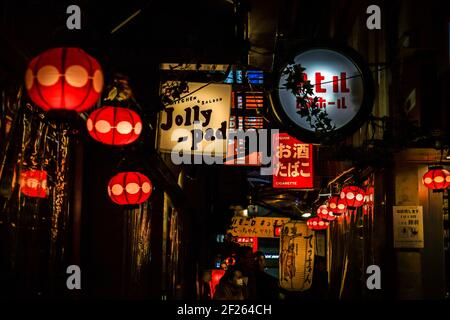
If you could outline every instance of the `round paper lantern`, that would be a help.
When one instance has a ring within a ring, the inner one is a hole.
[[[21,172],[19,182],[20,180],[20,192],[25,195],[30,197],[43,198],[47,198],[47,172],[43,170],[26,170]]]
[[[329,198],[328,203],[328,211],[334,212],[332,213],[336,216],[338,216],[344,214],[346,210],[346,206],[347,208],[345,201],[338,196],[333,196]]]
[[[373,186],[368,186],[365,193],[365,203],[370,206],[373,206],[374,202],[374,190]]]
[[[229,257],[225,259],[225,264],[228,266],[234,266],[236,263],[236,259],[233,257]]]
[[[341,199],[343,199],[348,208],[352,210],[356,209],[358,207],[362,206],[364,202],[364,197],[365,193],[363,189],[359,187],[355,186],[347,186],[342,189],[340,196]]]
[[[276,226],[274,229],[274,235],[275,237],[279,237],[281,236],[282,226]]]
[[[328,228],[329,224],[329,222],[327,221],[325,221],[318,217],[314,217],[307,220],[307,227],[313,230],[323,230]]]
[[[96,140],[102,143],[110,145],[126,145],[135,141],[139,136],[142,130],[142,122],[140,116],[135,112],[127,108],[106,106],[96,110],[91,113],[86,123],[89,134]]]
[[[337,216],[334,216],[333,212],[329,211],[327,207],[327,205],[321,205],[317,210],[317,216],[322,219],[329,221],[333,221],[336,217]]]
[[[93,106],[100,97],[103,86],[103,74],[100,65],[96,60],[81,49],[77,48],[56,48],[45,51],[36,57],[30,62],[25,75],[25,85],[29,96],[33,102],[46,111],[53,110],[71,110],[79,112],[83,112]]]
[[[108,186],[108,193],[112,201],[120,205],[128,205],[139,204],[144,202],[150,197],[152,190],[152,184],[148,177],[138,172],[121,172],[110,179]]]
[[[441,167],[437,166],[435,167],[431,167],[423,176],[422,181],[425,186],[430,189],[438,191],[441,190],[446,189],[450,184],[450,173],[446,170]]]

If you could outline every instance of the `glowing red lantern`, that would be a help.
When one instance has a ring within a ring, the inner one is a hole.
[[[317,210],[317,215],[318,217],[328,221],[332,221],[335,220],[336,216],[334,216],[333,212],[332,212],[327,209],[327,205],[321,205]]]
[[[225,270],[221,269],[213,269],[211,272],[211,279],[210,284],[211,296],[214,296],[216,286],[219,284],[220,280],[223,276],[225,274]]]
[[[325,221],[318,217],[314,217],[307,220],[307,227],[313,230],[323,230],[328,228],[329,224],[329,222],[327,221]]]
[[[364,197],[365,193],[363,189],[359,187],[355,186],[347,186],[342,189],[340,196],[340,198],[344,200],[345,203],[349,209],[353,210],[363,205],[364,201]]]
[[[46,111],[53,110],[73,110],[78,112],[82,112],[93,106],[100,97],[103,86],[103,74],[100,65],[96,60],[81,49],[77,48],[53,48],[42,53],[31,61],[25,75],[25,85],[29,96],[33,102]]]
[[[329,211],[333,212],[334,216],[338,216],[344,214],[346,210],[346,206],[347,208],[345,201],[338,196],[333,196],[329,198],[328,203],[328,208],[327,206],[328,211]]]
[[[236,263],[236,259],[233,257],[229,257],[225,259],[225,262],[226,266],[234,266]]]
[[[365,193],[365,203],[369,206],[373,206],[374,202],[374,190],[373,186],[368,186]]]
[[[280,237],[282,228],[282,226],[276,226],[274,229],[274,233],[275,237]]]
[[[139,136],[142,130],[142,122],[140,117],[135,111],[126,108],[106,106],[96,110],[91,113],[86,123],[89,134],[96,140],[105,144],[112,145],[126,145],[135,141]]]
[[[47,172],[43,170],[27,170],[21,172],[20,177],[20,192],[25,195],[30,197],[45,198],[47,197]]]
[[[422,181],[425,186],[430,189],[438,191],[445,189],[450,185],[450,173],[446,170],[439,166],[434,166],[436,167],[430,167],[430,168],[423,176]]]
[[[148,177],[138,172],[123,172],[118,174],[111,178],[108,185],[108,193],[111,199],[116,203],[120,205],[128,205],[139,204],[144,202],[150,197],[152,190],[152,184]]]

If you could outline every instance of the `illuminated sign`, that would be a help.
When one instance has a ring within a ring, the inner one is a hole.
[[[313,96],[307,98],[312,100],[316,96],[318,111],[326,111],[327,115],[335,129],[332,131],[344,134],[349,134],[356,130],[369,115],[373,105],[373,80],[370,70],[355,51],[347,49],[343,50],[318,47],[302,51],[294,57],[294,64],[300,64],[304,69],[305,77],[313,86]],[[274,111],[280,122],[286,127],[287,131],[303,141],[312,142],[317,142],[317,135],[314,126],[318,120],[314,118],[303,117],[298,113],[301,107],[297,97],[289,89],[285,88],[288,75],[281,73],[278,82],[277,94],[279,103]]]
[[[190,82],[186,91],[181,96],[181,98],[165,108],[160,114],[158,125],[158,147],[160,151],[189,154],[213,154],[217,156],[225,156],[226,152],[228,122],[230,117],[231,95],[231,85],[225,84],[212,84],[196,83]]]
[[[313,189],[314,185],[313,156],[312,154],[313,148],[311,144],[305,144],[285,133],[273,134],[273,164],[274,168],[273,177],[273,188],[280,188],[307,189]]]
[[[242,246],[247,246],[252,248],[253,252],[256,252],[258,249],[258,238],[256,237],[235,237],[234,239],[234,243],[235,242]]]
[[[230,119],[227,154],[224,165],[260,166],[262,153],[256,150],[252,151],[248,150],[249,154],[247,154],[246,149],[248,145],[246,142],[246,136],[251,140],[257,139],[257,130],[264,128],[264,118],[258,114],[264,105],[264,96],[263,92],[233,92],[233,98],[231,115]]]
[[[235,216],[232,220],[231,228],[229,231],[232,236],[239,237],[258,237],[275,238],[275,228],[285,223],[290,220],[290,218],[280,217],[260,217],[246,218]]]
[[[284,224],[280,240],[279,279],[280,286],[286,290],[295,291],[301,291],[308,290],[311,286],[313,278],[315,241],[314,232],[308,228],[305,222],[297,221],[292,221]]]

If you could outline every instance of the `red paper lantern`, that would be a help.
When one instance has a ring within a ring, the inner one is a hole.
[[[20,177],[20,192],[25,195],[30,197],[45,198],[47,197],[47,172],[43,170],[27,170],[21,172]]]
[[[346,206],[347,208],[345,201],[338,196],[333,196],[329,198],[328,203],[328,210],[332,212],[333,212],[334,215],[337,216],[344,214],[346,210]]]
[[[347,186],[342,189],[340,196],[341,199],[343,199],[348,208],[353,210],[363,205],[364,201],[364,197],[365,193],[363,189],[359,187],[355,186]]]
[[[314,217],[307,220],[307,227],[313,230],[323,230],[328,228],[329,224],[329,222],[327,221],[325,221],[318,217]]]
[[[142,130],[142,122],[140,116],[135,112],[127,108],[106,106],[96,110],[91,113],[86,123],[89,134],[96,140],[105,144],[112,145],[126,145],[135,141],[139,136]]]
[[[276,226],[274,229],[274,235],[275,237],[279,237],[281,236],[282,226]]]
[[[423,176],[422,181],[425,186],[430,189],[439,191],[440,190],[446,189],[450,184],[450,173],[446,170],[441,167],[431,167]]]
[[[31,61],[25,75],[25,85],[29,96],[33,102],[46,111],[53,110],[73,110],[78,112],[82,112],[93,106],[100,97],[103,86],[103,74],[100,65],[96,60],[81,49],[77,48],[53,48],[42,53]]]
[[[225,263],[227,267],[230,266],[234,266],[236,263],[236,259],[233,257],[229,257],[225,259]]]
[[[374,202],[374,190],[373,186],[368,186],[365,193],[365,203],[370,206],[373,206]]]
[[[217,284],[219,284],[220,280],[223,276],[225,274],[225,270],[221,269],[213,269],[211,273],[211,279],[210,283],[211,297],[213,297],[215,292],[215,287],[216,289]]]
[[[329,211],[327,207],[327,205],[321,205],[317,210],[317,216],[322,219],[329,221],[332,221],[336,219],[336,216],[334,216],[333,212]]]
[[[150,196],[152,192],[152,184],[148,177],[138,172],[123,172],[118,174],[111,178],[108,185],[108,193],[111,199],[116,203],[120,205],[128,205],[139,204],[145,202]]]

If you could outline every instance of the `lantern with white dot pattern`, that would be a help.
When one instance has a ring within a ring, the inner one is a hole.
[[[321,205],[317,210],[317,215],[318,217],[328,221],[332,221],[336,219],[336,216],[334,216],[333,212],[329,211],[327,207],[327,205]]]
[[[81,49],[77,48],[54,48],[46,51],[37,56],[30,62],[25,75],[25,86],[29,96],[33,102],[46,111],[53,110],[72,110],[78,112],[82,112],[93,106],[100,97],[103,87],[103,74],[100,65],[96,60]]]
[[[423,176],[422,181],[424,185],[428,188],[436,191],[440,191],[446,189],[450,184],[450,173],[446,170],[439,166],[434,166],[436,167],[430,167],[430,168]]]
[[[374,187],[371,185],[366,188],[365,195],[365,203],[369,206],[373,206],[374,204]]]
[[[145,202],[150,196],[152,192],[152,184],[148,177],[138,172],[121,172],[110,179],[108,186],[108,193],[112,201],[120,205],[130,205],[139,204]]]
[[[359,187],[355,186],[347,186],[342,189],[342,190],[340,194],[340,198],[344,200],[345,203],[349,209],[353,210],[363,205],[365,193],[363,189]]]
[[[126,145],[135,141],[139,136],[142,130],[142,122],[140,116],[132,110],[127,108],[106,106],[92,112],[87,121],[87,128],[90,135],[96,140],[102,143],[110,145]]]
[[[328,228],[329,224],[329,222],[327,221],[325,221],[318,217],[314,217],[307,220],[307,227],[313,230],[323,230]]]
[[[328,203],[328,211],[334,212],[332,213],[336,216],[338,216],[344,214],[346,210],[346,206],[347,208],[345,201],[338,196],[333,196],[329,198]]]
[[[19,181],[20,185],[20,192],[25,195],[29,197],[38,198],[47,198],[47,172],[44,170],[26,170],[21,172]]]

